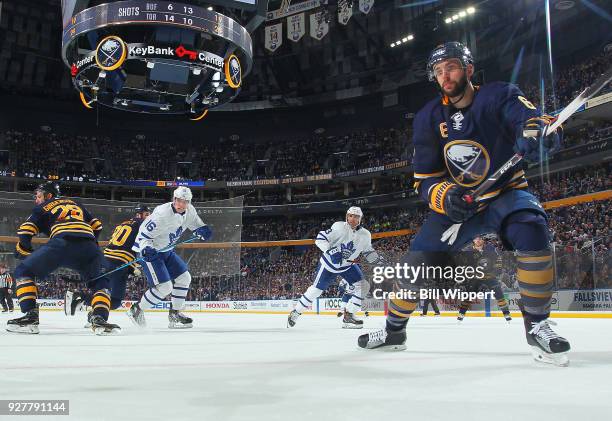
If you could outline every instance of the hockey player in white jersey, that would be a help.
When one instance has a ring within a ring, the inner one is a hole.
[[[146,325],[143,311],[153,307],[170,295],[171,299],[171,309],[169,315],[169,328],[192,328],[192,320],[180,312],[183,308],[191,281],[191,277],[186,264],[172,249],[168,251],[159,251],[177,242],[186,229],[193,231],[194,235],[205,241],[209,240],[212,236],[212,231],[200,218],[191,202],[192,194],[189,188],[181,186],[174,191],[173,201],[156,207],[151,215],[146,218],[141,225],[132,249],[144,259],[143,270],[146,276],[149,288],[138,303],[134,304],[127,313],[129,318],[136,324],[142,328]]]
[[[330,285],[339,276],[346,280],[352,290],[352,295],[344,310],[343,328],[363,328],[363,321],[355,318],[355,313],[360,309],[365,292],[363,286],[367,285],[362,270],[354,261],[362,254],[369,263],[382,264],[384,259],[371,247],[371,233],[361,226],[364,212],[358,207],[350,207],[347,212],[345,221],[335,222],[330,229],[319,232],[315,241],[316,246],[323,252],[316,270],[314,283],[310,286],[298,301],[293,311],[288,316],[288,327],[293,327],[299,317]]]

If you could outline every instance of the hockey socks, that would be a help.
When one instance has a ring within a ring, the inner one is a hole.
[[[405,329],[411,314],[417,308],[417,303],[398,299],[390,299],[388,305],[388,313],[386,321],[386,326],[389,331],[400,331]]]
[[[295,311],[300,314],[304,312],[308,307],[312,306],[313,302],[322,294],[322,290],[314,286],[310,286],[298,301],[295,307]]]
[[[91,300],[92,312],[92,316],[100,316],[104,321],[108,320],[111,302],[109,291],[105,289],[96,292],[93,296]]]
[[[530,315],[532,321],[538,321],[546,319],[550,312],[550,307],[553,285],[553,278],[552,255],[550,250],[546,249],[537,251],[517,251],[517,277],[524,311]]]
[[[191,277],[189,272],[185,272],[174,280],[171,295],[172,309],[179,310],[183,309],[186,298],[189,291],[189,287],[191,282]]]
[[[21,278],[16,280],[16,295],[19,302],[19,305],[22,313],[27,313],[32,310],[36,307],[37,293],[37,286],[31,278]]]
[[[139,303],[139,307],[143,310],[152,308],[156,305],[164,300],[171,292],[173,288],[172,282],[167,282],[161,283],[150,288],[144,293]]]

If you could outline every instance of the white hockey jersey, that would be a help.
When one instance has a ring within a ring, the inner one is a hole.
[[[371,233],[366,229],[362,227],[357,230],[353,230],[347,222],[338,221],[334,223],[330,229],[319,232],[314,243],[324,252],[320,259],[320,264],[332,273],[341,273],[347,270],[355,263],[350,262],[355,260],[363,253],[368,261],[377,261],[378,255],[372,247],[371,242]],[[341,263],[337,265],[333,264],[327,251],[337,246],[342,253],[343,258]]]
[[[189,204],[186,211],[182,214],[175,211],[171,201],[162,205],[157,206],[154,210],[142,223],[132,249],[134,252],[139,252],[148,246],[152,247],[157,250],[164,248],[177,241],[184,232],[186,228],[192,231],[204,225],[204,223],[198,215],[196,210],[193,205]]]

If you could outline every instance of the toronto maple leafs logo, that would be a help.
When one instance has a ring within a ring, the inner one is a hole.
[[[350,240],[350,242],[345,245],[346,244],[341,244],[341,252],[344,260],[348,260],[351,255],[355,252],[354,242]]]
[[[488,172],[490,164],[489,156],[485,148],[478,143],[470,140],[456,140],[448,143],[445,147],[445,157],[446,165],[453,179],[459,184],[466,187],[471,187],[477,185],[484,179]]]
[[[454,130],[462,130],[463,126],[462,127],[462,122],[464,119],[464,117],[461,111],[458,111],[449,118],[453,121],[452,126]]]
[[[169,233],[169,243],[171,244],[175,242],[182,235],[183,231],[183,227],[181,225],[176,231],[175,233]]]

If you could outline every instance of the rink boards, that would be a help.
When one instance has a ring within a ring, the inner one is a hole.
[[[554,293],[551,305],[551,311],[555,313],[555,317],[595,317],[612,318],[612,289],[599,289],[595,290],[563,290]],[[194,312],[227,313],[276,314],[284,314],[290,312],[297,300],[286,300],[214,301],[187,301],[185,311]],[[320,298],[305,313],[309,314],[334,315],[340,311],[341,300],[337,298]],[[495,300],[488,299],[474,302],[468,316],[494,317],[500,316]],[[386,311],[386,304],[383,300],[366,299],[363,306],[363,310],[367,310],[370,315],[384,315]],[[51,299],[38,299],[40,310],[63,311],[63,300]],[[455,316],[457,311],[457,301],[437,300],[443,316]],[[520,295],[515,292],[505,293],[514,317],[520,315],[517,301]],[[170,302],[162,302],[150,311],[167,311],[170,307]],[[124,311],[131,307],[133,301],[123,301],[122,308],[115,311]],[[15,302],[16,308],[19,303]]]

